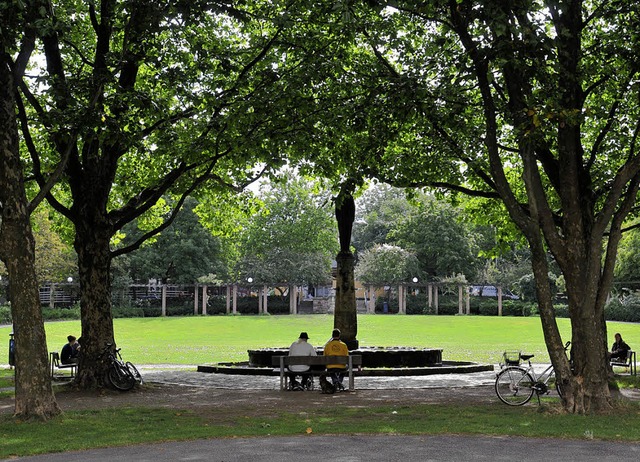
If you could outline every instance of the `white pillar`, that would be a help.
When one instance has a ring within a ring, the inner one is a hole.
[[[194,289],[194,315],[197,315],[198,313],[198,293],[199,289],[198,284],[195,284]]]
[[[226,314],[228,314],[230,313],[231,303],[231,289],[230,285],[227,284],[226,287]]]
[[[297,286],[293,285],[291,286],[290,287],[290,314],[297,314]]]
[[[500,286],[498,286],[498,316],[502,316],[502,287]]]
[[[463,287],[464,286],[460,285],[458,287],[458,291],[459,301],[458,299],[459,305],[459,309],[458,314],[463,314]]]
[[[469,287],[465,287],[465,294],[466,312],[467,315],[470,315],[470,304]]]
[[[232,290],[232,310],[233,314],[237,314],[237,291],[238,287],[237,284],[234,284]]]
[[[207,285],[203,285],[202,288],[202,314],[205,315],[207,314],[207,308],[208,298],[207,289]]]
[[[166,306],[166,296],[167,290],[166,285],[163,284],[162,287],[162,291],[161,310],[162,316],[166,316],[166,311],[167,313]]]
[[[263,305],[262,303],[263,308],[263,312],[264,314],[268,314],[268,289],[266,285],[264,286],[263,287]]]
[[[376,299],[375,288],[372,286],[368,286],[369,294],[369,298],[368,303],[367,312],[371,314],[375,313],[375,307]]]

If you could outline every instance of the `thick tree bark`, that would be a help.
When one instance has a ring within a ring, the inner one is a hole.
[[[0,50],[0,129],[0,205],[2,213],[0,224],[0,255],[7,268],[10,282],[12,316],[15,342],[15,416],[22,418],[36,418],[45,419],[58,415],[60,411],[53,393],[49,374],[47,345],[40,305],[38,285],[35,269],[35,243],[31,228],[29,211],[19,153],[18,131],[15,116],[15,102],[13,78],[3,50]]]
[[[350,249],[352,227],[355,217],[355,203],[351,191],[344,187],[337,198],[335,212],[338,225],[340,245],[340,251],[336,257],[337,265],[337,275],[334,320],[334,328],[340,329],[342,339],[350,349],[358,349],[357,332],[357,313],[355,287],[354,264],[354,257]]]
[[[110,273],[111,259],[110,246],[111,228],[103,222],[99,224],[87,221],[76,222],[76,235],[74,244],[78,257],[78,265],[81,294],[81,319],[82,331],[80,340],[82,353],[80,359],[78,375],[76,381],[79,386],[84,389],[106,386],[106,364],[98,358],[107,344],[115,344],[111,306],[111,288]],[[86,217],[96,217],[100,216],[99,210],[89,210],[79,216]],[[84,206],[91,209],[91,203]]]
[[[337,254],[337,271],[336,290],[334,320],[334,328],[340,329],[341,333],[341,338],[351,350],[358,348],[357,333],[357,313],[355,293],[354,262],[354,257],[352,253],[341,253]]]

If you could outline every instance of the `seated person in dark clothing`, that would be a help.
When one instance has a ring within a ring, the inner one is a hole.
[[[628,352],[631,348],[623,340],[620,333],[615,333],[615,341],[612,346],[611,351],[609,355],[611,360],[619,362],[624,362],[627,357]]]
[[[68,343],[63,346],[60,356],[60,360],[62,364],[69,364],[78,363],[79,359],[78,357],[79,353],[80,346],[75,336],[71,335],[67,336]]]

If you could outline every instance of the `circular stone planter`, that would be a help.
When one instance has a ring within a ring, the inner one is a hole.
[[[372,347],[352,350],[350,354],[362,355],[362,368],[408,368],[431,367],[438,367],[442,365],[442,349],[424,349],[401,347]],[[267,349],[248,350],[249,360],[249,366],[254,367],[272,367],[272,357],[277,356],[288,355],[288,349],[284,348],[272,348]],[[322,348],[316,348],[318,355],[322,355]]]

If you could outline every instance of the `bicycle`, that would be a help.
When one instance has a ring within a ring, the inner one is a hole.
[[[120,353],[121,349],[114,349],[112,344],[106,344],[104,349],[99,357],[108,363],[108,367],[106,375],[109,382],[115,388],[122,391],[126,391],[131,390],[137,384],[142,384],[142,377],[137,368],[130,362],[124,362]]]
[[[562,398],[562,391],[560,385],[555,379],[555,372],[553,366],[549,365],[541,374],[537,375],[530,360],[536,355],[524,355],[517,351],[517,358],[513,353],[515,352],[504,352],[503,357],[505,361],[504,367],[497,375],[495,383],[495,390],[497,395],[501,401],[508,405],[515,406],[523,405],[530,401],[535,392],[539,400],[540,394],[550,394],[550,383],[553,379],[557,394]],[[528,367],[523,367],[519,361],[528,361]],[[566,352],[571,342],[567,342],[564,348]]]

